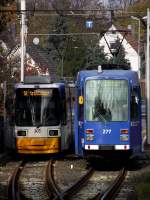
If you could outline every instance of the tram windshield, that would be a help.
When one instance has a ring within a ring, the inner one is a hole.
[[[125,80],[110,80],[106,79],[108,80],[89,80],[86,82],[85,99],[85,119],[89,121],[98,121],[102,122],[119,121],[127,121],[128,119],[128,82]]]
[[[16,90],[16,94],[15,115],[15,121],[17,126],[48,126],[59,125],[60,121],[60,96],[58,88],[45,89],[25,88],[19,88]]]

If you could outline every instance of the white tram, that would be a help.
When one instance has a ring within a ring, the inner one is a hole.
[[[15,109],[14,122],[14,129],[13,134],[9,131],[9,136],[13,135],[13,140],[14,146],[17,152],[23,154],[39,154],[58,153],[68,149],[72,141],[72,114],[71,91],[69,87],[66,87],[64,83],[20,83],[15,85],[15,96],[14,105]]]

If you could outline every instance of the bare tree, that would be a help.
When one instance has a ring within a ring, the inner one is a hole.
[[[110,0],[108,1],[109,3],[109,7],[113,9],[117,7],[124,9],[127,9],[128,7],[128,6],[132,5],[139,0]]]
[[[27,8],[38,9],[36,10],[41,9],[47,9],[45,10],[49,9],[56,8],[56,4],[57,6],[57,8],[62,8],[62,5],[64,8],[64,1],[56,0],[26,0]],[[67,9],[69,4],[69,8],[74,10],[78,10],[88,8],[95,9],[102,5],[102,2],[99,0],[91,0],[93,1],[89,0],[70,0],[66,1],[65,5],[68,4],[67,7]]]

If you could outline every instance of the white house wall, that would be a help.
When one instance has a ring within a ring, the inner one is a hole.
[[[131,67],[132,70],[134,71],[138,71],[138,56],[139,58],[138,54],[133,48],[127,41],[124,37],[124,39],[122,43],[123,46],[125,50],[126,56],[125,54],[125,58],[129,60]],[[114,33],[116,34],[108,33],[106,33],[105,36],[106,39],[109,45],[111,44],[109,43],[114,43],[116,41],[117,37],[121,40],[122,40],[123,36],[118,32]],[[104,38],[105,37],[102,37],[99,42],[100,47],[101,46],[104,46],[104,52],[107,54],[108,58],[112,57],[112,56],[109,49],[107,44]],[[111,29],[116,30],[116,29],[113,25],[109,30]]]
[[[6,44],[1,40],[0,41],[0,45],[2,48],[3,53],[7,53],[8,49]]]

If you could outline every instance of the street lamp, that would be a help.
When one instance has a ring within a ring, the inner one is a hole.
[[[131,18],[138,21],[138,74],[140,79],[140,67],[141,63],[140,54],[140,39],[141,35],[140,32],[141,26],[141,22],[139,18],[134,16],[131,16]]]

